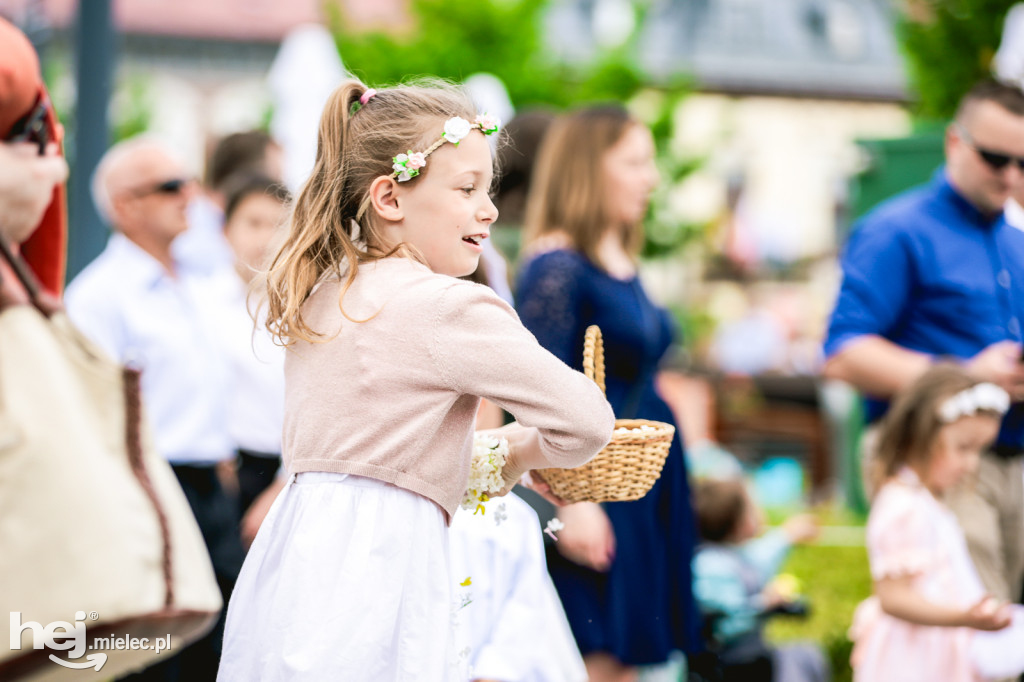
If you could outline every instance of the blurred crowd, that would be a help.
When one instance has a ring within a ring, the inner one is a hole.
[[[721,319],[709,352],[726,373],[824,375],[848,382],[870,398],[863,461],[875,488],[867,542],[876,595],[859,610],[853,629],[855,678],[862,680],[1010,680],[1024,671],[1019,655],[1006,653],[1024,632],[1020,603],[1024,578],[1024,361],[1024,232],[1010,224],[1024,197],[1024,95],[1016,86],[986,81],[967,94],[945,137],[946,164],[927,186],[883,204],[857,225],[842,258],[843,281],[822,349],[797,293],[784,289],[720,294]],[[98,348],[125,366],[139,369],[145,414],[157,452],[170,464],[202,534],[225,605],[229,604],[245,560],[274,502],[296,480],[283,447],[286,355],[267,327],[266,271],[285,256],[295,200],[285,185],[283,147],[264,131],[248,129],[217,140],[197,181],[170,145],[147,133],[119,141],[108,149],[91,178],[92,201],[111,233],[103,252],[69,283],[62,299],[71,320]],[[693,481],[680,428],[654,488],[638,501],[553,505],[525,488],[488,502],[482,516],[460,510],[451,520],[451,589],[474,588],[457,627],[475,680],[563,682],[690,679],[806,682],[831,680],[828,660],[816,643],[771,644],[763,633],[767,618],[806,613],[806,605],[778,575],[790,548],[817,538],[817,520],[801,514],[766,532],[761,511],[736,466]],[[561,112],[523,111],[509,121],[493,150],[500,173],[492,189],[501,223],[522,229],[503,249],[487,238],[472,281],[488,286],[509,305],[539,344],[569,367],[581,368],[585,329],[596,323],[604,334],[607,398],[617,417],[677,423],[656,382],[678,334],[678,321],[649,295],[638,268],[643,224],[659,175],[651,131],[619,104]],[[5,47],[1,53],[0,131],[0,227],[53,297],[62,294],[66,222],[62,194],[67,175],[59,127],[32,56]],[[215,680],[225,641],[226,610],[205,637],[129,678],[133,680]],[[508,420],[500,406],[485,400],[476,417],[480,429],[500,428]],[[557,541],[545,541],[540,529],[552,518],[558,521]],[[366,88],[352,114],[380,104]],[[306,248],[339,249],[330,234]]]

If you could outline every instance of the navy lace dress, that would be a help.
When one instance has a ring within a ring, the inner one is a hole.
[[[696,542],[696,530],[680,433],[673,444],[660,479],[645,497],[637,501],[602,504],[614,528],[617,551],[610,572],[601,573],[573,564],[549,546],[548,566],[582,653],[607,652],[629,665],[663,663],[674,649],[691,652],[701,649],[699,615],[692,593],[691,561]],[[576,251],[559,250],[542,254],[526,264],[518,281],[517,298],[519,316],[541,344],[569,365],[581,370],[584,333],[588,325],[597,324],[602,330],[605,348],[607,396],[618,418],[641,418],[675,423],[669,407],[655,392],[654,379],[658,364],[672,342],[673,324],[669,315],[650,301],[637,278],[625,280],[614,279]]]

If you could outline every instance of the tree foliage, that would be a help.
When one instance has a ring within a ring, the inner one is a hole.
[[[340,9],[331,18],[332,27],[345,67],[371,84],[396,83],[415,75],[433,75],[459,82],[478,71],[494,74],[505,83],[514,105],[519,108],[539,104],[562,106],[597,100],[627,100],[644,85],[644,77],[632,57],[634,44],[631,40],[618,49],[601,53],[594,61],[584,65],[570,65],[553,60],[544,46],[543,24],[548,0],[475,0],[471,2],[450,2],[446,0],[412,0],[408,5],[412,26],[402,32],[376,30],[364,31],[352,26]]]
[[[992,61],[1000,42],[1005,17],[1008,11],[1018,0],[918,0],[909,2],[898,20],[898,33],[906,58],[911,80],[918,96],[917,114],[926,119],[950,119],[960,99],[972,85],[992,73]]]

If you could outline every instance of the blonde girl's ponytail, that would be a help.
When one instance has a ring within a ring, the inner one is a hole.
[[[356,264],[359,255],[343,222],[341,194],[344,190],[346,172],[344,151],[352,102],[357,101],[366,87],[354,79],[339,86],[329,97],[320,120],[318,135],[318,145],[314,167],[293,205],[286,236],[273,258],[266,274],[267,328],[279,343],[286,344],[295,339],[313,340],[319,335],[303,321],[300,308],[323,275],[328,272],[340,274],[344,262]]]

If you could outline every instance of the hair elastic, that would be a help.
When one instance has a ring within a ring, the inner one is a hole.
[[[360,96],[359,101],[361,105],[365,106],[371,98],[372,99],[377,93],[377,89],[369,88]]]

